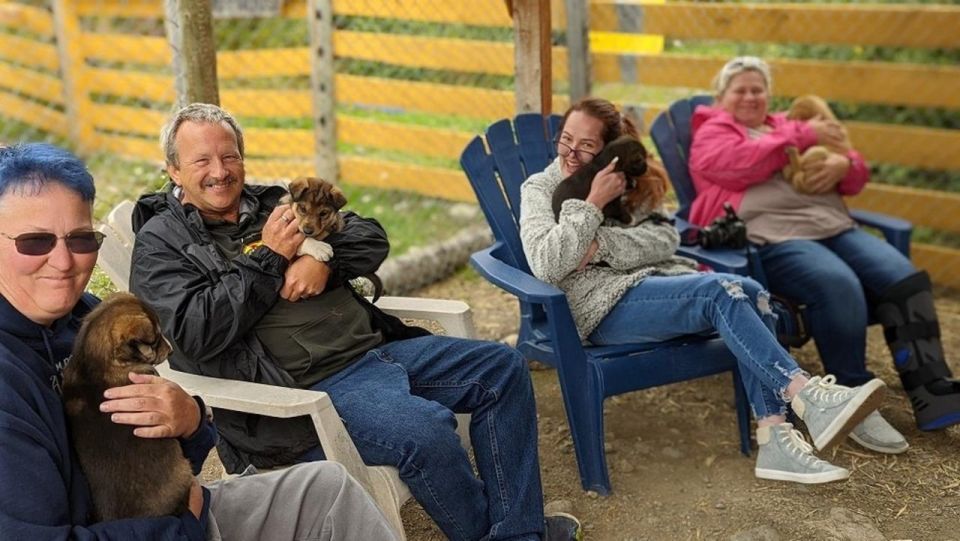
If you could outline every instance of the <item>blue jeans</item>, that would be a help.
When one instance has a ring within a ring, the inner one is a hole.
[[[745,390],[756,418],[786,414],[785,391],[792,378],[802,371],[791,356],[778,343],[774,334],[776,317],[770,309],[768,293],[754,280],[740,276],[720,273],[698,273],[671,277],[651,276],[629,290],[588,337],[593,344],[606,345],[664,341],[684,335],[718,333],[737,359]]]
[[[328,393],[364,461],[368,464],[395,466],[415,497],[448,538],[457,540],[498,539],[538,539],[543,529],[543,507],[537,445],[537,425],[533,390],[525,359],[515,349],[495,343],[434,336],[391,342],[371,350],[355,363],[311,388]],[[470,433],[480,480],[474,474],[471,463],[455,432],[455,413],[472,413]]]
[[[794,240],[762,246],[758,250],[769,290],[807,306],[805,320],[814,339],[826,372],[834,374],[840,384],[854,386],[862,384],[874,377],[866,368],[866,329],[872,304],[891,286],[917,272],[911,262],[887,242],[856,228],[830,238],[819,240]]]

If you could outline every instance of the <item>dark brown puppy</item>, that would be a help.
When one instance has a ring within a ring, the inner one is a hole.
[[[155,365],[164,361],[170,352],[170,346],[161,334],[156,315],[132,295],[119,292],[107,298],[86,316],[76,340],[70,361],[64,371],[63,397],[73,445],[89,483],[94,506],[93,521],[105,521],[127,518],[178,515],[188,510],[189,491],[193,482],[191,467],[176,439],[149,439],[133,435],[133,426],[112,423],[109,413],[99,411],[105,389],[130,384],[128,373],[156,374]]]
[[[301,233],[308,237],[298,250],[298,255],[310,255],[320,261],[328,261],[333,255],[333,248],[322,240],[331,234],[343,230],[344,222],[339,210],[346,205],[347,199],[340,189],[328,181],[314,177],[300,177],[290,182],[288,187],[289,195],[282,198],[280,204],[289,204]],[[374,302],[383,294],[382,282],[377,275],[371,272],[362,276],[374,285]],[[309,241],[313,238],[316,242]]]
[[[330,234],[342,230],[343,226],[343,219],[338,211],[347,204],[346,197],[338,187],[322,179],[313,177],[299,177],[291,182],[288,188],[290,195],[281,200],[281,204],[289,204],[298,223],[300,231],[306,236],[320,241]]]
[[[552,201],[555,217],[558,221],[563,201],[574,198],[585,200],[589,193],[594,178],[599,171],[607,166],[614,158],[618,160],[614,170],[624,172],[627,178],[626,194],[637,187],[636,178],[647,172],[647,153],[640,140],[628,135],[623,135],[610,143],[590,162],[562,181],[555,190]],[[613,218],[625,224],[630,224],[633,219],[630,210],[624,204],[623,197],[612,200],[603,209],[604,218]]]

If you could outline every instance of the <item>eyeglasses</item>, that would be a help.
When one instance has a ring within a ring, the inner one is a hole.
[[[554,142],[556,142],[559,156],[566,157],[573,153],[576,159],[580,162],[584,164],[591,162],[597,155],[597,153],[588,151],[583,149],[577,149],[558,139]]]
[[[15,237],[2,232],[3,236],[15,241],[15,247],[20,254],[32,256],[46,255],[52,251],[59,240],[63,238],[69,251],[75,254],[88,254],[98,251],[105,237],[104,233],[97,231],[78,231],[59,237],[52,233],[44,232],[33,232],[23,233]]]

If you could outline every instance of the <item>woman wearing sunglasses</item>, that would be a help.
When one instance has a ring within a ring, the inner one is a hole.
[[[218,533],[228,539],[317,539],[330,528],[350,539],[395,539],[387,523],[365,492],[340,466],[327,462],[314,462],[273,473],[238,478],[202,488],[196,483],[191,491],[188,512],[175,516],[89,524],[91,501],[87,482],[71,451],[60,394],[61,371],[67,363],[82,318],[98,301],[84,291],[94,266],[103,235],[93,230],[92,206],[95,190],[92,178],[82,162],[67,151],[42,143],[0,148],[0,539],[182,539],[203,540]],[[178,437],[183,451],[197,474],[216,437],[216,427],[202,415],[205,406],[173,383],[155,376],[131,374],[132,385],[107,390],[111,397],[100,406],[117,423],[129,425],[142,437]]]

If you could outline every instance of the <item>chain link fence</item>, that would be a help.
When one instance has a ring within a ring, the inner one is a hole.
[[[852,2],[666,2],[662,0],[594,0],[586,4],[557,0],[552,1],[554,112],[566,108],[570,73],[588,72],[593,94],[609,98],[635,114],[646,127],[672,100],[708,91],[711,78],[727,58],[743,53],[768,58],[774,69],[775,108],[797,95],[811,92],[825,97],[850,130],[851,138],[872,164],[875,182],[850,205],[901,216],[916,223],[914,259],[943,284],[960,285],[960,83],[960,6],[955,2],[856,3]],[[263,181],[317,173],[336,176],[357,203],[370,203],[369,212],[388,212],[399,205],[401,218],[411,210],[403,195],[382,203],[372,195],[382,190],[414,192],[451,201],[472,202],[473,195],[456,162],[466,143],[494,120],[514,115],[514,27],[504,0],[274,0],[270,2],[215,1],[214,31],[221,104],[240,118],[248,139],[248,176]],[[177,99],[164,0],[0,0],[0,141],[47,140],[68,145],[87,157],[100,179],[98,215],[117,202],[157,186],[164,181],[156,135]],[[568,35],[579,30],[566,15],[568,5],[586,12],[589,35],[589,70],[569,67]],[[474,222],[453,221],[435,227],[455,230]]]

